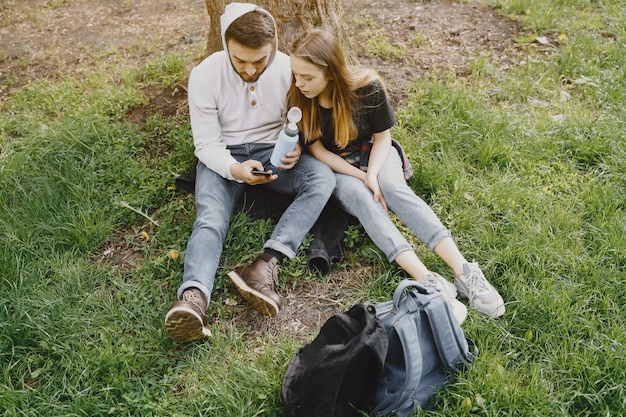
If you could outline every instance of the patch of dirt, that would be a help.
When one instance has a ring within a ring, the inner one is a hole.
[[[358,60],[361,65],[376,69],[385,79],[392,104],[398,107],[406,97],[406,89],[414,79],[434,71],[452,70],[459,77],[468,76],[468,64],[477,57],[488,56],[489,62],[505,69],[520,54],[519,45],[515,43],[515,38],[520,32],[520,24],[500,14],[497,9],[476,3],[460,3],[449,0],[416,1],[404,0],[368,0],[354,1],[344,0],[345,15],[349,17],[350,29],[358,49]],[[381,41],[388,41],[392,48],[380,48]]]
[[[105,1],[89,0],[0,0],[0,104],[14,90],[35,80],[54,80],[67,75],[85,75],[102,65],[117,70],[137,67],[161,55],[173,52],[182,52],[200,58],[204,49],[209,21],[204,0],[109,0]]]
[[[98,252],[91,257],[91,261],[96,264],[107,264],[120,269],[130,269],[140,264],[145,255],[145,251],[149,240],[149,235],[142,226],[137,226],[132,230],[117,231],[106,244],[102,246]]]
[[[204,0],[109,0],[105,2],[90,0],[3,0],[0,4],[0,104],[14,90],[34,80],[54,80],[65,75],[87,74],[103,64],[119,69],[136,67],[160,55],[172,52],[184,52],[199,60],[203,54],[209,21]],[[386,80],[393,104],[398,106],[404,97],[407,86],[414,78],[435,70],[453,69],[459,76],[467,75],[467,63],[483,54],[488,54],[490,62],[505,66],[516,53],[515,36],[520,32],[519,24],[499,14],[496,9],[478,4],[457,3],[450,0],[428,1],[402,0],[343,0],[344,15],[357,50],[360,63],[377,69]],[[395,51],[388,55],[375,51],[376,45],[386,39]],[[175,102],[154,106],[156,110],[177,111]],[[153,96],[154,100],[169,100],[168,91]]]
[[[307,339],[317,332],[323,323],[332,315],[340,311],[344,311],[352,307],[351,300],[357,288],[363,288],[362,277],[367,275],[365,269],[356,274],[352,271],[335,271],[324,279],[299,280],[297,286],[284,295],[282,309],[276,317],[270,318],[262,316],[255,311],[251,306],[242,301],[235,289],[232,297],[225,302],[234,307],[233,321],[240,324],[245,323],[248,329],[246,333],[246,340],[252,340],[262,337],[279,337],[287,335],[297,339]]]
[[[106,0],[0,0],[0,107],[13,91],[35,80],[56,80],[66,75],[84,76],[100,66],[117,71],[137,67],[159,56],[172,52],[184,53],[191,57],[190,66],[203,56],[209,21],[204,0]],[[477,57],[488,57],[489,62],[503,68],[516,61],[521,51],[514,41],[520,30],[519,24],[499,14],[496,9],[476,3],[469,4],[447,0],[418,1],[414,0],[343,0],[344,14],[360,63],[378,70],[385,79],[394,106],[401,105],[411,81],[432,71],[451,70],[460,77],[468,76],[468,64]],[[347,308],[344,296],[363,274],[334,271],[326,281],[311,280],[286,294],[284,310],[274,319],[261,318],[253,310],[234,301],[235,319],[249,324],[251,338],[258,334],[280,335],[288,333],[305,337],[315,332],[331,314]],[[142,124],[149,115],[158,112],[170,117],[186,110],[186,93],[184,85],[174,89],[154,89],[146,92],[150,104],[129,114],[128,121]],[[120,242],[108,244],[94,260],[131,268],[143,253],[120,237]],[[392,50],[379,49],[386,41]]]
[[[188,114],[187,95],[186,85],[179,85],[175,87],[150,87],[144,93],[149,100],[147,105],[140,107],[133,108],[126,116],[125,120],[134,124],[143,124],[150,115],[160,114],[164,117],[173,117],[182,114]]]

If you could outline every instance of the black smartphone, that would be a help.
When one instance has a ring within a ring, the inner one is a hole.
[[[274,173],[270,171],[260,171],[256,169],[252,169],[251,172],[252,174],[257,175],[261,175],[270,176]]]

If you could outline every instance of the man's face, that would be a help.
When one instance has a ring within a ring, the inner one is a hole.
[[[233,67],[242,79],[247,82],[256,82],[266,68],[268,64],[274,48],[274,44],[268,43],[257,49],[253,49],[246,47],[235,41],[229,40],[227,44],[229,56]]]

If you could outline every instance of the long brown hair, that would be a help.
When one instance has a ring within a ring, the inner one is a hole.
[[[314,65],[323,70],[330,79],[332,108],[334,124],[334,142],[341,149],[345,148],[357,135],[357,129],[353,115],[359,103],[359,97],[355,91],[381,77],[376,72],[370,69],[348,66],[340,46],[335,36],[325,30],[313,29],[306,32],[297,39],[291,47],[290,54]],[[309,99],[304,96],[295,85],[295,77],[292,77],[292,83],[288,95],[289,106],[296,106],[302,109],[303,116],[300,125],[307,142],[315,141],[322,136],[321,125],[321,116],[319,111],[318,98]]]

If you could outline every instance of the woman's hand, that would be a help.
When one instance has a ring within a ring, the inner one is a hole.
[[[379,202],[386,211],[388,210],[384,197],[381,192],[377,177],[373,175],[367,174],[364,181],[368,188],[372,191],[374,200],[375,202]]]

